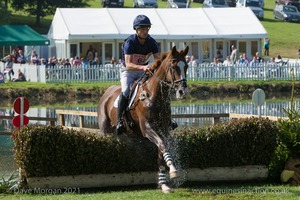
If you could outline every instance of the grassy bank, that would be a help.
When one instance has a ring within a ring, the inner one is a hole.
[[[87,88],[92,88],[96,87],[105,88],[112,85],[120,85],[119,81],[115,82],[105,82],[83,83],[79,83],[81,82],[73,83],[49,83],[27,82],[8,82],[4,84],[1,84],[1,88],[8,89],[16,89],[20,88],[20,87],[24,89],[29,88],[41,88],[39,89],[46,88],[56,88],[65,87],[78,88],[82,87]],[[232,82],[226,81],[188,81],[189,86],[193,85],[208,86],[210,87],[215,86],[223,86],[228,87],[232,85],[259,85],[264,84],[273,85],[275,84],[279,86],[282,85],[291,84],[291,81],[277,80],[273,80],[269,81],[236,81]]]
[[[265,1],[265,19],[261,22],[264,27],[267,31],[270,39],[270,57],[276,57],[279,53],[282,57],[289,58],[297,58],[297,52],[299,45],[300,47],[299,36],[300,28],[299,23],[295,23],[283,22],[273,19],[273,10],[275,6],[275,1]],[[17,12],[13,14],[12,24],[26,24],[30,26],[42,34],[47,34],[52,20],[53,16],[47,16],[41,20],[42,26],[35,26],[35,18],[31,16],[27,16],[25,13]],[[97,0],[90,0],[89,3],[90,7],[95,8],[101,8],[101,3]],[[133,0],[125,0],[125,8],[133,8]],[[158,4],[159,8],[166,8],[166,1],[158,0]],[[192,8],[202,7],[202,4],[194,2],[192,4]]]

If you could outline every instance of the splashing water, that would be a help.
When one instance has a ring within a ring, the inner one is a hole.
[[[169,152],[170,152],[173,158],[173,161],[175,165],[177,172],[178,176],[175,178],[171,180],[170,179],[169,185],[174,188],[178,187],[187,181],[187,171],[183,169],[183,165],[180,161],[180,146],[178,145],[178,141],[173,137],[170,135],[169,135],[163,139],[166,141],[169,148]]]

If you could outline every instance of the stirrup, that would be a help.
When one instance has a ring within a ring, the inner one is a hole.
[[[120,135],[126,132],[126,126],[123,120],[119,120],[116,127],[116,131],[117,135]]]

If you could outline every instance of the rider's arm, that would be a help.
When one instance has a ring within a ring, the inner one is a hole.
[[[133,55],[125,54],[125,61],[126,69],[129,70],[144,70],[144,72],[147,68],[147,65],[142,65],[134,64],[133,61]]]

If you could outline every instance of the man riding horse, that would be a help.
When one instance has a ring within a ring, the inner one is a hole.
[[[158,44],[148,33],[151,27],[151,23],[149,18],[144,15],[138,15],[133,22],[133,29],[137,32],[131,35],[124,41],[123,46],[122,58],[121,77],[121,86],[122,90],[119,96],[118,105],[118,122],[116,128],[116,133],[121,134],[126,132],[126,125],[123,119],[123,114],[126,107],[128,98],[129,98],[130,88],[133,83],[143,75],[143,73],[149,69],[148,61],[150,56],[153,55],[155,59],[159,59],[160,55],[158,52]],[[174,130],[177,126],[176,121],[172,120],[170,124]]]

